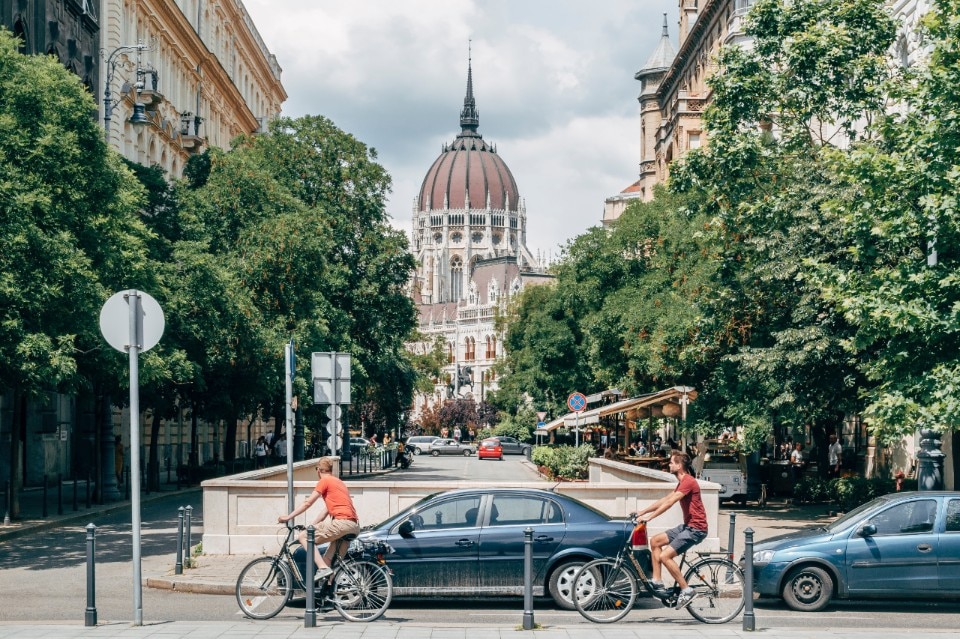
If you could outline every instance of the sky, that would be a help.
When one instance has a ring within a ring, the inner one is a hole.
[[[679,0],[242,0],[263,39],[283,69],[282,82],[289,96],[283,107],[283,116],[323,115],[374,150],[394,181],[387,208],[395,227],[410,233],[413,201],[431,164],[460,131],[459,116],[466,90],[468,47],[472,50],[473,85],[480,121],[479,131],[511,169],[527,208],[527,244],[535,256],[556,259],[568,241],[601,223],[604,199],[621,191],[638,179],[640,154],[639,83],[633,76],[652,54],[661,38],[664,12],[676,47]]]

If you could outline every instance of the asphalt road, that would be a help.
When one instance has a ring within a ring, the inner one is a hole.
[[[82,623],[86,604],[85,523],[6,543],[0,550],[0,621],[66,621]],[[907,631],[918,628],[955,628],[960,603],[932,602],[839,602],[820,613],[807,614],[790,611],[778,600],[757,600],[756,607],[757,627],[828,628],[882,627]],[[124,511],[94,519],[97,529],[96,604],[99,622],[133,620],[134,615],[130,511]],[[522,623],[522,599],[397,599],[386,614],[386,619],[439,625],[468,622],[477,626]],[[194,533],[198,539],[202,529],[202,504],[199,492],[174,494],[165,499],[144,504],[142,511],[143,575],[162,574],[172,565],[176,543],[178,505],[194,506]],[[236,621],[242,617],[232,596],[189,594],[142,588],[143,620]],[[391,481],[403,480],[504,479],[530,481],[533,473],[513,455],[500,462],[458,457],[438,458],[419,456],[409,472],[391,474]],[[699,627],[687,613],[664,609],[658,602],[646,600],[619,625],[641,624],[649,621]],[[538,599],[534,611],[536,622],[545,626],[576,624],[593,627],[575,612],[557,610],[548,599]],[[275,619],[280,620],[303,619],[303,602],[295,602]],[[317,619],[328,621],[339,619],[335,612]]]

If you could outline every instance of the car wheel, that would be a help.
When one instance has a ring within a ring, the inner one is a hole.
[[[525,447],[520,450],[520,454],[524,456],[528,456],[530,452],[530,448],[529,447]]]
[[[814,566],[806,566],[793,571],[789,576],[783,588],[782,594],[784,600],[791,609],[806,612],[816,612],[826,608],[832,596],[834,584],[831,575],[824,569]]]
[[[431,452],[432,456],[436,457],[440,454],[438,450],[434,450]]]
[[[556,568],[552,573],[549,580],[548,587],[549,592],[558,607],[564,610],[575,610],[575,605],[572,595],[572,591],[574,584],[574,578],[584,564],[583,560],[565,562]]]
[[[421,450],[419,447],[414,447],[413,450],[413,454],[416,455],[420,455],[422,451]]]
[[[469,450],[464,450],[463,453],[464,456],[469,456],[471,455],[471,451]]]

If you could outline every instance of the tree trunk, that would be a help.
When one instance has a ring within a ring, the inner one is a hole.
[[[224,462],[231,462],[235,460],[236,454],[237,424],[238,420],[236,418],[228,419],[224,439]]]
[[[151,438],[149,451],[148,472],[148,477],[147,479],[150,490],[157,491],[160,489],[159,482],[160,473],[159,462],[159,437],[161,421],[159,407],[155,406],[152,411]]]
[[[22,475],[20,462],[22,455],[21,451],[22,445],[22,432],[25,427],[26,399],[18,390],[13,389],[13,412],[10,427],[10,457],[9,470],[10,509],[9,516],[14,519],[20,516],[20,507],[19,496],[22,483]]]

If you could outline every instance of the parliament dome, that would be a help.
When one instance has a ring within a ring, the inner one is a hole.
[[[447,209],[480,209],[518,211],[520,199],[516,182],[509,168],[497,152],[495,147],[485,142],[478,132],[479,118],[473,93],[472,78],[472,69],[468,68],[467,91],[460,119],[461,132],[450,145],[445,145],[439,157],[433,162],[424,179],[419,192],[417,208],[420,212]]]

